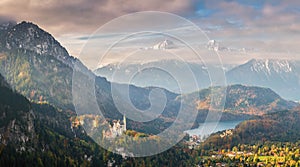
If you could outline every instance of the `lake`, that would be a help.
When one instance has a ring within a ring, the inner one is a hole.
[[[213,122],[201,123],[198,128],[186,131],[189,135],[195,135],[203,137],[207,137],[211,134],[216,132],[221,131],[228,129],[232,129],[242,121],[225,121],[223,122]]]

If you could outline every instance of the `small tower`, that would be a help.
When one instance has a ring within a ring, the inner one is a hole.
[[[125,132],[127,130],[126,127],[126,117],[124,113],[123,118],[123,131]]]

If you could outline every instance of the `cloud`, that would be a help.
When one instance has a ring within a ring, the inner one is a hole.
[[[2,0],[0,3],[0,15],[13,16],[18,21],[26,20],[34,22],[56,35],[59,35],[72,32],[74,33],[79,32],[89,33],[93,31],[103,24],[116,17],[129,13],[148,10],[153,10],[176,13],[179,14],[186,14],[194,10],[195,0],[153,0],[149,1],[133,0],[67,0],[63,1],[59,0],[17,0],[19,1]]]
[[[279,1],[278,0],[272,1],[264,0],[266,1],[251,1],[254,3],[246,2],[241,0],[237,1],[230,0],[226,1],[220,1],[213,0],[209,1],[205,1],[205,6],[206,8],[214,11],[210,17],[206,18],[202,18],[198,21],[200,26],[208,31],[210,37],[220,39],[225,42],[231,43],[235,43],[235,45],[245,45],[243,47],[251,46],[253,48],[258,48],[262,53],[266,51],[270,53],[267,54],[279,53],[283,54],[287,50],[295,52],[299,52],[299,48],[295,47],[295,41],[300,40],[300,7],[299,9],[300,1],[295,0]],[[218,27],[216,28],[210,28],[212,27]]]
[[[85,37],[89,35],[102,25],[117,17],[134,12],[154,10],[174,13],[187,18],[194,22],[207,32],[209,37],[213,39],[218,39],[225,43],[239,47],[245,47],[256,48],[261,53],[255,53],[256,55],[269,54],[278,54],[283,53],[287,50],[291,53],[299,53],[299,48],[296,41],[300,40],[300,0],[255,0],[251,1],[237,0],[153,0],[149,1],[135,0],[67,0],[63,1],[59,0],[20,0],[16,1],[8,0],[0,0],[0,7],[0,21],[12,19],[19,21],[25,20],[34,22],[60,40],[63,45],[67,47],[71,54],[77,55],[84,42]],[[161,21],[158,17],[156,20],[151,20],[141,21],[142,26]],[[123,24],[124,28],[131,26]]]

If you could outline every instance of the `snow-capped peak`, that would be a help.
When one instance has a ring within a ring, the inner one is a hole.
[[[272,72],[281,73],[285,73],[292,72],[292,67],[289,61],[287,60],[275,60],[273,59],[257,60],[256,59],[249,62],[251,62],[251,71],[262,72],[266,72],[264,73],[271,74]]]
[[[209,40],[206,47],[210,50],[218,51],[219,49],[219,43],[216,42],[216,40]]]
[[[155,45],[153,47],[154,50],[164,50],[174,48],[175,46],[173,42],[167,39],[163,41],[158,43]]]

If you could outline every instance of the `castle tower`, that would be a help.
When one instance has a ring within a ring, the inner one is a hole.
[[[123,118],[123,131],[125,132],[127,130],[126,125],[126,117],[124,113]]]

